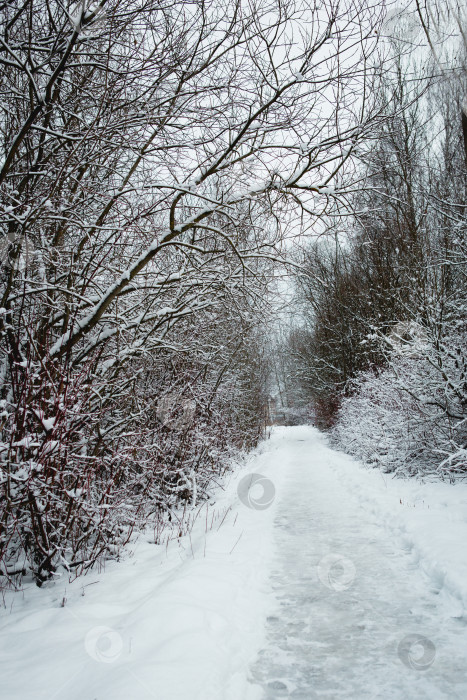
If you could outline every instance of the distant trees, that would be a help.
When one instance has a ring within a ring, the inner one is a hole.
[[[352,196],[353,214],[330,225],[321,240],[306,248],[298,281],[298,296],[306,323],[291,335],[290,346],[300,376],[307,375],[310,395],[315,402],[323,426],[336,425],[333,434],[341,447],[386,469],[412,473],[465,474],[467,467],[467,433],[465,429],[467,394],[465,358],[467,335],[465,298],[467,293],[466,221],[467,179],[462,114],[463,78],[457,69],[436,75],[436,63],[426,78],[420,65],[408,63],[409,58],[396,52],[393,73],[385,73],[378,92],[389,113],[376,139],[361,150],[363,188]],[[414,95],[412,84],[418,85],[419,95]]]
[[[28,569],[39,583],[61,568],[78,573],[119,548],[149,518],[162,518],[177,503],[202,497],[222,458],[233,446],[249,448],[260,436],[267,371],[260,330],[265,318],[270,273],[282,256],[288,223],[299,213],[303,222],[315,220],[333,198],[328,182],[350,166],[348,151],[380,118],[379,109],[366,87],[371,80],[381,8],[366,0],[337,0],[331,3],[209,1],[163,3],[103,0],[72,3],[28,0],[2,4],[0,16],[1,112],[0,223],[2,230],[0,345],[2,419],[0,457],[0,568],[7,577]]]
[[[307,322],[305,328],[293,332],[290,340],[292,353],[302,365],[301,376],[306,375],[323,426],[329,426],[339,405],[339,396],[347,392],[350,380],[370,367],[377,368],[385,363],[384,349],[379,342],[379,336],[388,333],[393,325],[412,316],[422,300],[426,283],[426,264],[429,247],[422,219],[425,207],[416,200],[420,192],[418,185],[423,174],[423,139],[417,105],[406,109],[403,80],[399,92],[381,96],[387,111],[387,120],[378,135],[360,156],[364,162],[364,187],[352,195],[353,217],[346,216],[329,226],[324,235],[305,247],[297,280],[299,301]]]

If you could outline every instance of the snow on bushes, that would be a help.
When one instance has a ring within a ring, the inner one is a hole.
[[[435,475],[454,478],[467,473],[467,390],[465,366],[466,344],[465,333],[452,333],[439,342],[434,339],[420,351],[420,344],[413,343],[411,352],[408,341],[404,349],[394,345],[388,368],[361,373],[350,385],[350,395],[342,400],[336,423],[331,432],[333,441],[342,449],[371,465],[381,467],[384,471],[405,475]]]

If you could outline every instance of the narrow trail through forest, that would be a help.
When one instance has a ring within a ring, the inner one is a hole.
[[[156,545],[151,531],[139,537],[123,559],[70,583],[65,576],[38,589],[31,581],[22,592],[5,594],[0,622],[1,700],[295,700],[442,700],[467,698],[467,537],[467,484],[427,483],[397,479],[363,467],[351,458],[328,447],[326,437],[310,426],[275,427],[269,437],[234,470],[230,471],[209,502],[200,503],[191,532]]]
[[[291,428],[280,450],[287,475],[275,516],[276,555],[270,581],[277,601],[277,610],[267,619],[267,643],[251,671],[252,679],[264,689],[258,696],[270,700],[283,697],[310,700],[316,698],[391,699],[467,698],[466,618],[462,616],[451,617],[439,599],[439,589],[418,567],[358,500],[347,492],[332,466],[343,457],[330,449],[317,431]]]

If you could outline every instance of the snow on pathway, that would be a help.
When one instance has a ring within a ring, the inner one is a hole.
[[[319,435],[298,429],[288,431],[288,450],[293,457],[275,519],[277,550],[271,576],[277,607],[267,619],[268,640],[252,670],[252,678],[264,691],[249,696],[270,700],[283,697],[305,700],[316,698],[389,699],[467,698],[467,620],[460,602],[442,590],[442,579],[429,577],[421,571],[419,557],[411,557],[401,547],[401,541],[388,533],[387,527],[373,516],[368,506],[367,472],[355,473],[356,465],[347,457],[330,450]],[[463,511],[464,521],[457,534],[458,549],[449,565],[466,565],[466,503],[464,499]],[[415,485],[398,482],[389,494],[381,475],[375,474],[379,489],[402,510],[401,498],[396,502],[398,489],[413,489]],[[446,533],[437,533],[435,525],[443,526],[435,512],[434,522],[425,519],[425,527],[433,539],[446,537]],[[355,480],[359,475],[361,488],[350,494],[344,477]]]
[[[245,700],[344,698],[353,700],[467,698],[467,485],[428,484],[390,479],[327,447],[325,438],[315,428],[275,428],[269,441],[263,443],[236,472],[232,473],[210,503],[201,508],[190,536],[172,540],[167,547],[153,544],[149,535],[141,537],[128,558],[71,583],[60,580],[40,590],[31,584],[23,594],[6,594],[0,624],[1,700]]]

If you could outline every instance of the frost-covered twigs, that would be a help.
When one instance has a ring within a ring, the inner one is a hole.
[[[381,12],[368,0],[337,0],[323,14],[320,3],[262,2],[241,6],[234,0],[198,4],[120,1],[68,3],[34,0],[29,9],[19,1],[7,4],[0,19],[2,146],[0,221],[3,231],[0,301],[1,398],[5,412],[2,428],[0,551],[6,570],[27,566],[39,582],[64,570],[79,573],[103,556],[117,556],[120,547],[151,518],[158,532],[175,507],[200,501],[226,453],[255,445],[264,428],[268,369],[263,339],[270,282],[283,258],[288,224],[298,209],[309,226],[320,212],[344,197],[335,182],[343,171],[354,175],[353,146],[381,117],[367,86],[371,81]],[[26,242],[33,255],[22,265]]]
[[[86,570],[103,557],[115,557],[134,532],[151,524],[160,534],[169,524],[168,515],[184,503],[191,508],[204,498],[213,478],[225,469],[225,461],[233,449],[248,449],[261,436],[264,425],[262,410],[265,378],[258,373],[254,380],[248,375],[255,361],[253,345],[256,341],[250,336],[251,347],[239,358],[231,356],[228,363],[228,347],[221,354],[222,359],[182,356],[177,360],[167,351],[151,361],[134,360],[113,376],[100,377],[96,372],[100,358],[98,354],[88,357],[88,365],[77,372],[69,368],[67,375],[53,373],[56,363],[43,358],[39,361],[31,359],[14,365],[10,395],[3,402],[1,459],[0,510],[1,530],[0,568],[11,584],[20,573],[31,572],[39,583],[62,571],[74,576]],[[169,419],[163,399],[172,396]]]
[[[323,238],[305,248],[298,277],[301,327],[292,331],[287,342],[289,377],[313,403],[320,426],[330,429],[339,447],[384,470],[404,474],[435,475],[452,479],[466,476],[467,435],[467,321],[465,301],[467,290],[467,224],[466,213],[467,173],[464,146],[463,120],[459,118],[460,84],[465,91],[465,73],[457,71],[459,64],[453,61],[450,73],[427,75],[433,68],[428,47],[424,66],[419,62],[421,48],[401,52],[399,38],[405,46],[402,34],[393,45],[394,80],[384,72],[378,87],[382,107],[389,116],[380,133],[362,158],[362,188],[352,196],[353,215],[329,222]],[[413,77],[419,88],[418,94],[413,91]],[[465,58],[460,49],[456,61]]]
[[[466,417],[467,397],[464,362],[467,346],[463,334],[450,332],[443,337],[442,344],[427,335],[422,349],[410,349],[410,343],[406,343],[406,351],[393,352],[387,368],[362,374],[353,382],[349,397],[343,399],[332,435],[339,446],[370,464],[401,475],[435,475],[445,478],[463,477],[467,474],[466,443],[467,438]]]

